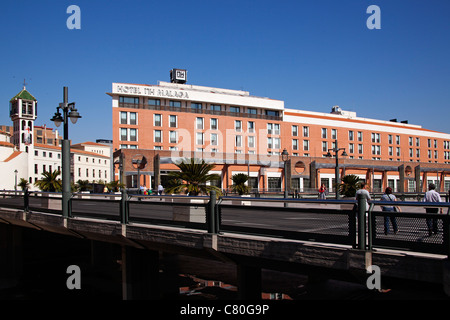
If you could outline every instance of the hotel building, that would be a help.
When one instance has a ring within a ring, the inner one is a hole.
[[[335,159],[326,157],[329,150],[336,147],[345,149],[347,157],[339,156],[340,175],[355,174],[369,183],[373,191],[381,191],[388,185],[399,191],[424,191],[428,182],[434,181],[441,191],[450,189],[450,134],[438,132],[402,121],[369,119],[357,116],[355,112],[344,111],[339,106],[333,106],[330,113],[316,112],[285,108],[283,100],[252,96],[248,91],[224,89],[186,84],[186,70],[173,69],[170,82],[161,81],[156,85],[146,85],[122,83],[112,83],[112,92],[106,93],[112,97],[113,145],[115,159],[123,158],[123,174],[128,187],[137,186],[137,170],[132,162],[134,158],[144,156],[147,161],[146,167],[140,169],[140,184],[154,189],[157,182],[164,181],[168,172],[177,168],[173,163],[182,158],[197,157],[216,164],[214,171],[222,176],[219,186],[226,190],[232,185],[231,176],[236,173],[246,173],[250,176],[249,185],[260,190],[283,190],[285,175],[281,153],[285,149],[289,152],[288,169],[286,173],[287,189],[301,191],[315,190],[323,182],[332,189],[334,178]]]

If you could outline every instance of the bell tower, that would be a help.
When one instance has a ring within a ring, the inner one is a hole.
[[[13,133],[12,142],[18,149],[20,151],[30,153],[33,157],[34,153],[34,143],[33,138],[34,122],[37,116],[37,100],[27,91],[24,83],[23,89],[15,96],[10,101],[10,117],[13,122]]]

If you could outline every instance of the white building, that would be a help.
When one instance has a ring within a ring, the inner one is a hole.
[[[36,139],[37,130],[49,130],[45,127],[35,127],[34,123],[37,117],[37,100],[24,88],[10,100],[10,116],[13,123],[12,133],[0,131],[0,170],[1,174],[0,189],[13,190],[22,177],[30,183],[30,190],[37,190],[33,183],[42,178],[42,172],[60,170],[62,166],[61,161],[61,155],[60,138],[57,131],[50,130],[52,134],[51,144],[47,140]],[[85,180],[92,182],[102,180],[109,183],[111,175],[111,146],[92,142],[86,142],[71,146],[71,175],[72,181]]]

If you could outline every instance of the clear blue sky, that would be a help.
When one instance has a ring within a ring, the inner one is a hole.
[[[9,100],[21,90],[23,79],[28,83],[27,88],[39,101],[38,125],[54,126],[50,120],[62,98],[63,86],[69,86],[69,102],[75,101],[83,118],[70,128],[70,138],[76,143],[101,138],[112,139],[111,98],[105,93],[110,91],[112,82],[156,84],[158,80],[169,81],[169,71],[173,68],[188,69],[188,84],[247,90],[254,95],[284,100],[286,108],[330,112],[333,105],[357,112],[358,116],[388,120],[394,118],[435,130],[449,133],[450,105],[450,0],[332,0],[254,1],[244,0],[167,1],[41,0],[2,1],[0,12],[1,73],[0,78],[1,124],[11,124],[9,117]],[[67,8],[72,3],[81,8],[81,30],[70,30],[66,28]],[[373,3],[381,8],[381,30],[368,30],[366,8]]]

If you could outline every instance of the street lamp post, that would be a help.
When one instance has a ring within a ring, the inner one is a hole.
[[[18,170],[16,169],[14,170],[15,176],[15,188],[14,186],[15,190],[15,196],[17,193],[17,178]]]
[[[80,117],[81,118],[75,107],[75,102],[68,103],[68,88],[64,86],[63,91],[63,103],[60,103],[54,116],[50,120],[54,122],[58,128],[62,123],[64,124],[63,131],[64,132],[62,144],[62,211],[63,217],[67,218],[69,215],[69,203],[71,195],[70,174],[70,143],[68,133],[68,117],[74,125]],[[60,110],[64,111],[62,116]]]
[[[338,190],[338,187],[340,183],[339,164],[339,156],[338,152],[342,150],[343,150],[342,156],[347,156],[347,154],[345,150],[345,148],[338,148],[338,143],[336,138],[335,142],[335,146],[334,148],[328,149],[328,153],[327,153],[326,157],[332,157],[330,151],[333,151],[335,156],[336,165],[335,166],[335,183],[336,187],[335,189],[336,195],[336,199],[339,199],[340,197]]]
[[[285,199],[288,198],[288,183],[287,185],[288,171],[287,165],[289,158],[289,154],[285,148],[281,154],[282,156],[282,160],[284,163],[284,197]]]

